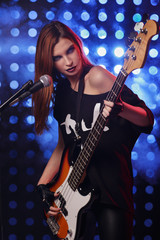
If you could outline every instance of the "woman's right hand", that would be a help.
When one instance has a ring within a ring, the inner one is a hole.
[[[36,190],[39,194],[43,204],[43,207],[45,211],[46,215],[51,216],[55,216],[59,213],[61,209],[53,206],[53,203],[55,199],[59,196],[59,193],[55,193],[50,191],[49,186],[50,188],[50,184],[39,184],[36,188]]]
[[[57,207],[51,206],[50,205],[49,211],[47,213],[48,216],[55,216],[59,214],[61,210],[62,209]],[[54,193],[54,199],[56,199],[59,195],[59,193]]]

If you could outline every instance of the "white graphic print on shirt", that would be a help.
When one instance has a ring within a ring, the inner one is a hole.
[[[77,137],[77,134],[75,130],[76,121],[75,120],[71,118],[71,114],[67,114],[67,115],[64,122],[62,123],[61,124],[61,125],[65,125],[66,132],[67,134],[71,134],[71,128]],[[87,128],[85,122],[83,118],[81,122],[81,127],[83,132],[91,130],[100,112],[100,103],[97,103],[94,108],[93,114],[93,118],[92,123],[90,128]],[[105,126],[103,131],[105,131],[105,132],[109,130],[110,129],[106,126]]]

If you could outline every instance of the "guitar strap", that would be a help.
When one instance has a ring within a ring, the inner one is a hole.
[[[74,138],[72,143],[69,149],[69,155],[68,157],[70,165],[74,165],[74,163],[77,158],[81,148],[81,144],[80,127],[80,111],[81,101],[83,96],[84,86],[84,78],[87,73],[88,73],[91,68],[92,67],[89,67],[85,68],[81,76],[79,84],[77,97],[76,108],[76,115],[75,117],[76,123],[75,127],[76,135]]]
[[[83,94],[84,88],[84,78],[85,76],[89,71],[92,67],[92,66],[85,68],[81,76],[78,89],[78,93],[76,107],[77,105],[76,110],[76,120],[75,118],[76,122],[75,129],[77,136],[76,135],[76,140],[78,140],[78,142],[81,138],[80,133],[80,124],[79,120],[80,121],[79,117],[80,111],[80,107]]]

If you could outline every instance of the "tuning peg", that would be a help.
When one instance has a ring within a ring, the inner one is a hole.
[[[134,27],[134,30],[138,32],[140,32],[141,29],[143,29],[144,23],[142,22],[137,22]]]
[[[132,32],[131,32],[129,36],[126,40],[126,43],[127,47],[131,45],[134,40],[136,39],[137,34],[138,33],[134,31]]]

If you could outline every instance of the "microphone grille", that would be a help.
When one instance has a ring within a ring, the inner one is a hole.
[[[40,77],[40,81],[43,83],[44,87],[47,87],[51,85],[52,81],[52,77],[46,74]]]

